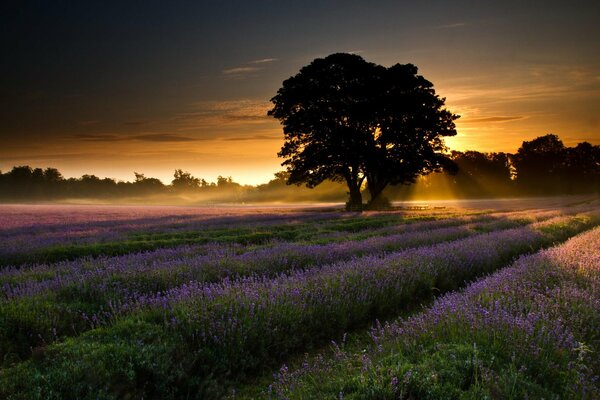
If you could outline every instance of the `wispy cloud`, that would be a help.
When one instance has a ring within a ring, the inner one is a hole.
[[[255,134],[257,135],[240,136],[230,137],[225,137],[220,140],[227,141],[242,141],[263,140],[275,140],[280,139],[283,137],[280,135]]]
[[[154,134],[148,134],[129,136],[131,135],[103,134],[81,134],[75,135],[75,138],[85,141],[94,142],[106,142],[129,141],[163,142],[182,142],[195,141],[200,139],[175,134],[163,133],[158,133]]]
[[[271,108],[270,102],[247,99],[241,99],[239,100],[217,101],[208,101],[193,103],[192,105],[193,111],[182,113],[175,117],[175,123],[179,126],[178,130],[182,131],[204,128],[218,128],[224,125],[235,126],[244,126],[250,124],[264,123],[270,119],[267,115],[267,111]]]
[[[73,136],[77,139],[78,139],[86,141],[99,141],[97,142],[106,141],[115,141],[126,140],[126,138],[119,136],[111,134],[78,134]]]
[[[133,140],[153,142],[186,142],[199,140],[197,138],[193,138],[179,135],[175,134],[170,134],[166,133],[164,134],[152,134],[138,135],[133,137]]]
[[[89,126],[98,124],[101,121],[97,120],[86,120],[82,121],[78,121],[78,124],[82,126]]]
[[[466,26],[466,23],[462,22],[456,22],[458,23],[453,23],[441,25],[436,27],[438,29],[451,29],[460,28]]]
[[[51,153],[37,154],[15,155],[7,155],[2,157],[3,161],[15,162],[16,161],[27,160],[23,163],[33,162],[31,161],[40,162],[50,162],[63,161],[69,159],[88,159],[97,157],[102,155],[99,153],[66,153]]]
[[[226,77],[231,78],[238,79],[247,77],[248,75],[259,71],[264,69],[264,65],[274,62],[278,60],[277,58],[263,58],[249,61],[240,66],[229,68],[224,69],[222,72]]]
[[[248,64],[262,64],[269,63],[279,60],[276,58],[262,58],[264,59],[259,59],[248,62]]]
[[[463,124],[476,123],[499,123],[512,121],[524,119],[524,116],[491,116],[489,117],[469,118],[460,120]]]
[[[135,121],[125,121],[123,124],[123,125],[133,127],[141,126],[146,125],[150,122],[149,121],[143,120],[139,120]]]
[[[246,66],[242,67],[237,67],[233,68],[225,69],[221,72],[225,75],[240,75],[244,74],[258,71],[262,69],[263,68],[255,67]]]

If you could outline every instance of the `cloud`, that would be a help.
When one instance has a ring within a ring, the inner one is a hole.
[[[123,123],[123,125],[128,126],[140,126],[145,125],[149,123],[149,121],[145,121],[144,120],[140,121],[127,121]]]
[[[462,27],[466,26],[466,23],[460,22],[456,23],[447,24],[439,26],[435,27],[438,29],[453,29]]]
[[[34,154],[2,156],[3,161],[15,162],[17,161],[25,163],[32,162],[32,161],[39,162],[52,162],[61,161],[69,159],[89,159],[103,155],[100,153],[59,153],[55,154]]]
[[[154,134],[138,135],[133,137],[133,140],[145,141],[154,142],[180,142],[195,141],[199,139],[193,138],[179,135],[175,134],[170,134],[164,133],[166,134]]]
[[[84,126],[96,125],[97,124],[101,121],[98,120],[86,120],[82,121],[79,121],[78,124]]]
[[[282,136],[280,135],[271,135],[261,134],[257,134],[255,135],[244,136],[230,137],[226,137],[221,139],[221,140],[226,141],[241,141],[262,140],[277,140],[282,138]]]
[[[249,74],[265,69],[257,65],[262,65],[270,63],[279,60],[276,58],[264,58],[262,59],[258,59],[246,62],[244,65],[236,67],[224,69],[222,72],[222,74],[229,78],[233,78],[237,79],[244,78]]]
[[[78,134],[73,136],[78,139],[80,139],[86,141],[115,141],[126,140],[126,138],[111,134]]]
[[[487,117],[473,118],[461,120],[462,123],[499,123],[511,121],[524,119],[526,117],[522,116],[490,116],[492,117]]]
[[[238,67],[226,69],[225,69],[221,72],[225,75],[240,75],[261,70],[262,68],[246,66],[242,67]]]
[[[175,134],[165,133],[157,133],[155,134],[147,134],[130,136],[111,134],[81,134],[75,135],[75,138],[86,141],[97,142],[107,142],[130,141],[162,142],[180,142],[195,141],[200,139]]]
[[[265,58],[263,59],[254,60],[249,62],[247,63],[249,64],[263,64],[273,62],[279,60],[276,58]]]
[[[197,102],[192,104],[193,111],[180,114],[174,119],[179,126],[178,130],[192,130],[202,128],[219,128],[225,125],[230,126],[246,126],[249,124],[263,123],[271,119],[266,115],[271,106],[270,102],[248,99],[240,99],[238,100]]]

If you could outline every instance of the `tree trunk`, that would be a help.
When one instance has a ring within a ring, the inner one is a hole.
[[[368,188],[370,195],[370,199],[367,205],[367,209],[386,209],[390,207],[390,203],[389,200],[381,196],[381,194],[386,187],[387,187],[388,183],[384,181],[378,181],[371,179],[368,182]]]
[[[351,173],[357,169],[349,170],[344,174],[348,187],[349,191],[349,200],[346,204],[346,211],[362,211],[363,207],[361,189],[363,179],[359,178],[356,173]]]
[[[355,184],[351,185],[350,183],[348,184],[349,190],[349,200],[346,206],[346,211],[362,211],[363,207],[362,200],[362,195],[360,189],[360,187]]]

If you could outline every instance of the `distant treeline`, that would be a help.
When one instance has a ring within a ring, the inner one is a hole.
[[[578,144],[574,147],[565,147],[558,136],[550,134],[523,143],[516,154],[504,153],[483,153],[475,151],[452,152],[452,158],[459,170],[455,175],[441,174],[433,174],[420,178],[415,185],[395,187],[388,191],[387,196],[392,199],[411,197],[420,198],[473,198],[496,197],[533,196],[600,193],[600,146],[584,142]]]
[[[483,153],[475,151],[452,152],[452,158],[459,170],[454,174],[438,173],[420,178],[415,184],[392,187],[386,190],[387,197],[393,200],[412,198],[467,198],[600,193],[600,146],[583,142],[574,147],[566,147],[558,137],[550,134],[523,143],[516,154],[502,153]],[[331,182],[323,184],[314,189],[286,185],[287,172],[278,172],[269,183],[256,186],[241,185],[229,177],[218,176],[217,182],[210,182],[179,169],[175,171],[172,182],[166,185],[158,179],[135,173],[135,181],[121,181],[89,175],[67,179],[55,168],[32,168],[28,166],[17,166],[5,173],[0,172],[0,200],[7,202],[14,201],[34,201],[76,199],[99,199],[114,200],[130,198],[152,197],[157,201],[176,199],[184,201],[227,202],[237,203],[244,202],[279,201],[297,202],[308,201],[346,201],[345,185]]]

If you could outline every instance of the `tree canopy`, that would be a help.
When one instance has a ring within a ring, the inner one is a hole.
[[[565,146],[558,136],[554,134],[548,134],[529,141],[524,141],[514,158],[517,175],[517,183],[529,192],[535,194],[552,194],[596,191],[600,190],[600,146],[595,146],[587,142],[582,142],[571,148]]]
[[[412,184],[418,176],[454,166],[445,153],[443,137],[456,135],[454,121],[458,117],[444,108],[445,100],[436,94],[432,83],[417,74],[418,68],[411,64],[397,64],[388,68],[368,62],[354,54],[337,53],[322,59],[316,59],[294,76],[286,80],[271,101],[275,105],[268,113],[283,124],[284,144],[278,155],[283,158],[289,175],[288,183],[315,186],[326,180],[345,181],[349,190],[349,209],[362,209],[361,189],[365,181],[370,194],[369,206],[377,206],[382,192],[390,184]]]

